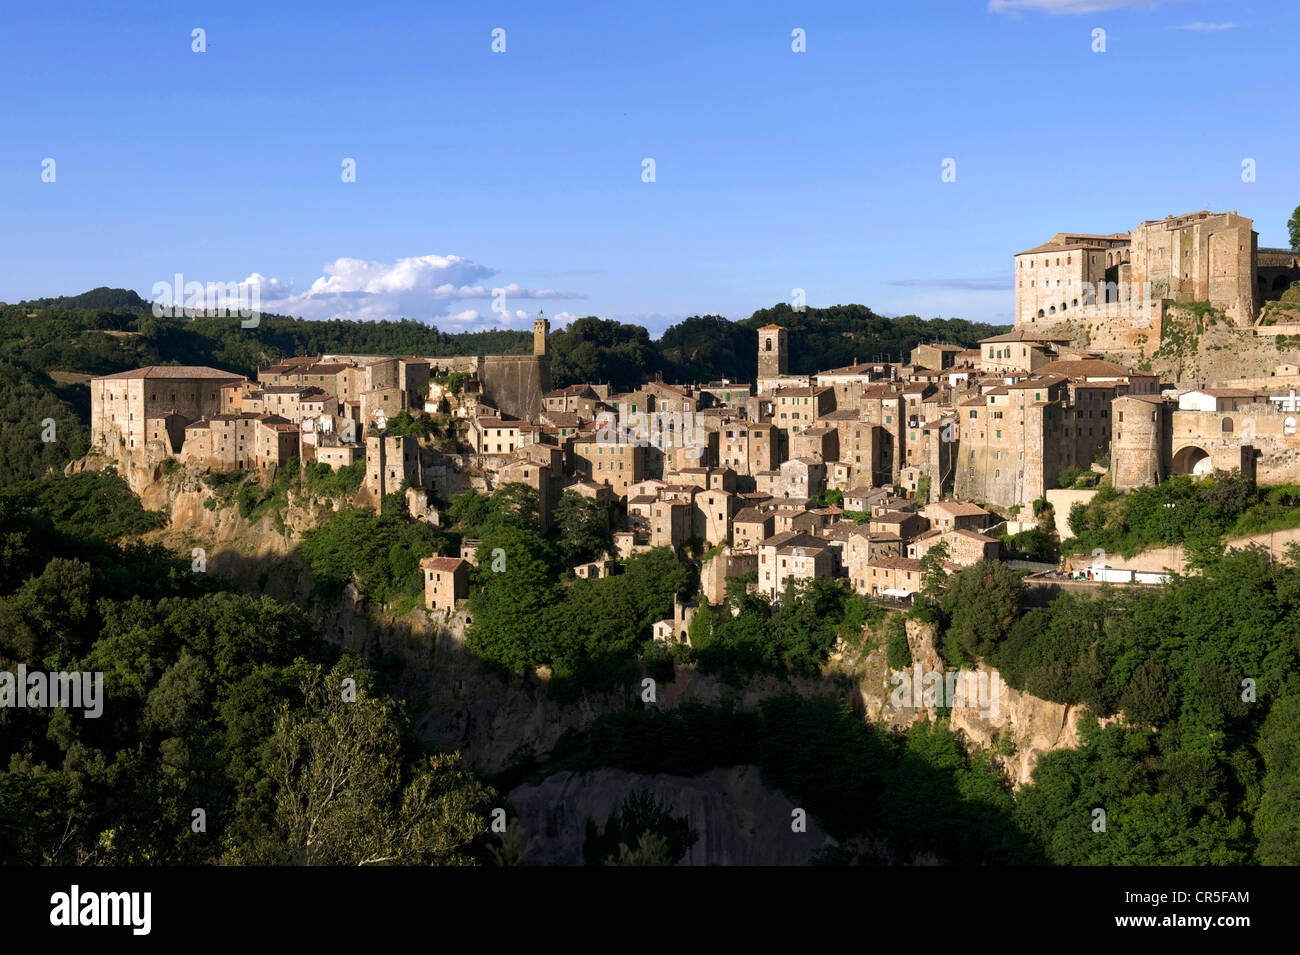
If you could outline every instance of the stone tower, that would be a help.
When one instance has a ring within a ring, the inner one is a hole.
[[[758,377],[764,379],[787,374],[787,330],[782,326],[771,324],[760,328],[758,332],[759,340]]]
[[[1111,456],[1112,485],[1119,491],[1157,484],[1167,476],[1165,435],[1167,425],[1165,404],[1153,396],[1123,396],[1112,401],[1112,420],[1113,434]]]
[[[534,340],[533,344],[535,357],[549,357],[548,339],[550,324],[539,312],[539,316],[533,323]]]

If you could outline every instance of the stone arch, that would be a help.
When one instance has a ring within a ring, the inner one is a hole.
[[[1049,308],[1048,313],[1050,315],[1055,315],[1056,313],[1056,308],[1054,305]]]
[[[1045,313],[1043,309],[1040,308],[1037,313],[1037,318],[1041,318],[1045,317]]]
[[[1208,452],[1201,448],[1190,444],[1180,449],[1172,456],[1172,473],[1199,476],[1207,475],[1213,472],[1212,461]]]
[[[1074,298],[1071,303],[1071,307],[1077,308],[1079,303],[1077,298]]]
[[[1272,286],[1273,291],[1285,290],[1289,288],[1290,284],[1290,278],[1284,275],[1279,275],[1274,280]]]

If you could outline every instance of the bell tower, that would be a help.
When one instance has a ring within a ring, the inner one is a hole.
[[[545,319],[540,311],[538,316],[535,320],[533,326],[534,340],[533,338],[534,357],[549,357],[549,347],[548,338],[550,326],[549,320]]]
[[[758,329],[759,347],[757,374],[759,378],[769,378],[785,375],[787,371],[787,330],[782,326],[771,324]]]

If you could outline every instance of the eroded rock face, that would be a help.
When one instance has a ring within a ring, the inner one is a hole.
[[[583,773],[559,772],[536,785],[523,785],[511,791],[508,798],[519,819],[525,841],[536,839],[524,862],[531,865],[557,864],[582,865],[586,820],[591,817],[601,829],[627,796],[638,790],[648,790],[677,817],[686,819],[700,836],[680,865],[805,865],[829,840],[810,816],[807,820],[807,832],[793,832],[792,813],[796,806],[786,795],[763,786],[757,766],[718,767],[699,776],[643,775],[612,769]]]
[[[393,690],[406,701],[418,736],[443,750],[459,750],[470,767],[488,773],[503,771],[527,747],[540,757],[551,751],[566,730],[586,731],[599,716],[645,706],[640,685],[605,693],[584,693],[574,701],[553,698],[544,674],[513,675],[505,679],[484,667],[465,645],[466,619],[463,612],[450,617],[417,609],[399,619],[381,619],[367,611],[365,600],[345,598],[325,605],[314,595],[312,577],[295,550],[303,532],[327,517],[341,502],[313,501],[292,493],[279,521],[269,514],[250,524],[233,506],[214,511],[203,506],[213,492],[194,475],[178,472],[157,475],[137,489],[146,507],[165,510],[171,523],[158,535],[179,552],[188,553],[192,545],[206,548],[207,570],[254,594],[263,593],[303,607],[327,640],[351,650],[374,665],[386,654],[396,655],[401,665],[388,671],[399,680]],[[839,646],[825,677],[785,679],[763,674],[736,686],[697,672],[693,667],[678,667],[674,680],[657,684],[655,705],[669,710],[689,700],[712,706],[728,702],[746,710],[757,710],[764,700],[787,692],[841,697],[869,720],[898,729],[937,715],[931,707],[895,705],[883,645],[868,639],[858,652]],[[976,748],[993,748],[1010,737],[1014,750],[998,759],[1016,787],[1029,781],[1039,756],[1053,749],[1078,746],[1081,709],[1052,703],[1002,685],[997,712],[984,712],[977,706],[953,706],[950,723]],[[927,670],[943,670],[930,626],[909,620],[907,626],[913,660]],[[88,458],[69,469],[92,469],[102,463]]]
[[[1009,738],[1012,745],[1012,753],[996,757],[1015,788],[1030,782],[1038,760],[1044,753],[1061,748],[1075,748],[1080,745],[1079,724],[1086,709],[1048,701],[1011,688],[989,666],[981,665],[970,669],[985,676],[983,684],[989,686],[998,679],[996,706],[983,705],[990,701],[971,700],[969,705],[955,705],[951,708],[950,725],[953,730],[962,733],[969,747],[980,749],[997,748]],[[894,705],[888,670],[881,664],[868,672],[858,685],[862,703],[870,719],[901,728],[921,719],[935,719],[935,707]],[[935,648],[933,627],[910,619],[906,628],[914,666],[920,664],[923,673],[944,671],[945,667]],[[1115,720],[1111,719],[1100,721],[1104,727]]]

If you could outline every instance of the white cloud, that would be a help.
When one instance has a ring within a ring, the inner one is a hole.
[[[1190,23],[1172,27],[1172,29],[1188,31],[1207,32],[1218,31],[1236,28],[1237,24],[1229,22],[1215,24],[1197,21]]]
[[[472,323],[487,319],[478,309],[456,309],[454,304],[475,299],[495,300],[499,293],[504,293],[505,313],[491,312],[491,318],[508,325],[528,317],[527,311],[511,307],[513,301],[539,299],[582,299],[580,293],[546,288],[528,288],[513,282],[496,286],[488,281],[500,271],[461,257],[430,254],[387,263],[344,257],[325,264],[322,276],[315,279],[305,291],[298,291],[296,284],[254,273],[246,281],[259,283],[262,312],[287,314],[312,319],[343,318],[365,320],[393,319],[403,317],[420,320],[438,319],[458,323]]]
[[[1153,8],[1165,2],[1185,2],[1185,0],[989,0],[988,10],[995,13],[1014,14],[1024,11],[1036,11],[1051,14],[1075,14],[1092,13],[1132,7]]]

